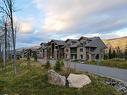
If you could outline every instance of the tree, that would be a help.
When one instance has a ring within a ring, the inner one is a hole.
[[[37,52],[35,50],[33,53],[34,61],[38,62],[37,61]]]
[[[119,46],[116,48],[117,59],[118,58],[124,58],[124,54],[122,50],[121,50]]]
[[[55,64],[54,69],[57,71],[61,71],[63,63],[61,65],[61,61],[59,60],[57,60]]]
[[[4,58],[4,66],[6,70],[7,58],[7,22],[5,20],[4,26],[5,38],[5,45]]]
[[[107,60],[108,58],[108,54],[104,54],[104,60]]]
[[[112,58],[116,58],[116,51],[114,50],[113,49]]]
[[[9,42],[8,43],[9,38],[8,35],[9,37],[8,32],[8,19],[5,17],[3,17],[1,21],[1,25],[0,28],[2,36],[1,34],[0,37],[1,35],[0,43],[1,45],[0,52],[2,48],[1,57],[2,59],[3,57],[3,65],[5,71],[6,68],[7,60],[8,56],[8,52],[7,54],[8,50],[8,46]]]
[[[27,49],[27,62],[28,60],[27,65],[28,70],[30,67],[30,53],[31,49]]]
[[[126,61],[127,59],[127,44],[126,44],[124,56],[125,58]]]
[[[13,5],[14,4],[12,0],[1,0],[2,4],[1,2],[0,11],[0,12],[7,16],[9,18],[11,27],[12,36],[13,50],[13,62],[14,74],[16,74],[16,50],[15,48],[16,44],[15,46],[16,41],[14,40],[16,39],[15,36],[16,38],[14,28],[13,14],[14,10]]]
[[[109,59],[112,59],[112,50],[110,46],[109,51],[109,55],[108,53]]]

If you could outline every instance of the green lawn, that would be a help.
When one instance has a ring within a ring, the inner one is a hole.
[[[109,59],[111,60],[104,60],[99,63],[99,65],[104,66],[112,67],[124,69],[127,69],[127,60],[113,59]],[[93,61],[89,62],[85,62],[85,64],[90,64],[97,65],[97,62]]]
[[[18,66],[17,64],[18,71],[16,76],[13,75],[12,66],[11,64],[7,66],[7,70],[3,72],[4,71],[0,71],[0,95],[8,94],[9,95],[122,95],[117,92],[110,86],[103,83],[104,79],[96,76],[94,75],[88,74],[92,81],[92,83],[80,89],[71,88],[65,87],[61,87],[48,84],[47,80],[47,70],[42,66],[36,62],[30,62],[29,68],[28,69],[27,62],[28,61],[25,61],[21,60],[23,61],[18,61]]]

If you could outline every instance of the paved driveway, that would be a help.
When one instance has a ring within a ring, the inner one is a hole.
[[[127,82],[127,70],[114,68],[107,67],[103,66],[99,66],[93,65],[83,64],[72,62],[70,66],[70,67],[80,71],[84,71],[93,73],[104,76],[109,77],[116,79],[121,80],[125,82]]]
[[[110,67],[100,66],[92,65],[77,63],[75,62],[71,62],[71,63],[70,67],[77,70],[81,71],[88,72],[103,76],[108,77],[110,77],[116,79],[121,80],[127,83],[127,70],[123,69],[112,68]],[[50,63],[54,65],[55,64],[55,60],[50,60]],[[40,63],[45,63],[45,60],[40,60],[42,59],[38,60]],[[66,65],[66,62],[65,63]]]

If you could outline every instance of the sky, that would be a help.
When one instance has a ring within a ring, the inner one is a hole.
[[[79,36],[84,36],[89,37],[98,36],[102,38],[103,39],[108,39],[120,37],[127,36],[127,0],[15,0],[15,4],[14,5],[16,10],[17,10],[14,14],[14,16],[16,20],[20,27],[18,32],[17,33],[17,39],[16,46],[17,48],[24,47],[28,47],[36,45],[38,45],[42,42],[47,42],[51,40],[52,39],[65,40],[69,38],[74,39],[81,37]]]

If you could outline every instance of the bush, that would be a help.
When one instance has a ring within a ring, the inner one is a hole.
[[[47,69],[49,69],[51,66],[49,61],[47,61],[45,67]]]
[[[55,65],[54,68],[55,71],[61,71],[61,70],[64,65],[63,59],[62,61],[58,60],[57,60]]]
[[[64,62],[65,61],[61,60],[61,65],[64,66]]]

